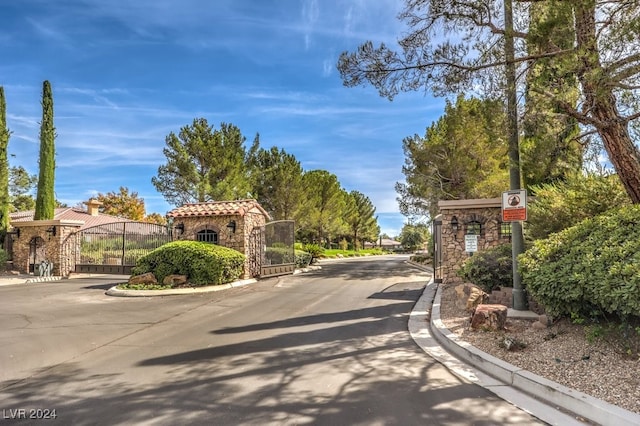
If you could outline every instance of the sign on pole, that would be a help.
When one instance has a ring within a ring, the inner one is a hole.
[[[502,199],[502,222],[527,221],[527,195],[526,190],[512,190],[510,191],[503,192]]]
[[[469,234],[465,235],[465,251],[469,253],[473,253],[478,251],[478,235],[472,234]]]

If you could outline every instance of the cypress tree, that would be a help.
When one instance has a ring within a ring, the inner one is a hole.
[[[42,106],[43,110],[40,135],[39,175],[35,209],[34,220],[50,220],[54,218],[55,202],[54,190],[55,158],[55,148],[54,144],[55,134],[55,129],[53,123],[53,102],[51,86],[49,81],[44,80],[43,85]]]
[[[0,239],[5,236],[9,226],[9,190],[8,186],[9,172],[9,168],[7,151],[10,133],[6,124],[6,104],[3,86],[0,86]]]

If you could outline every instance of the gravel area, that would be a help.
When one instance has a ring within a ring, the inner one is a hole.
[[[636,413],[640,413],[640,359],[630,360],[617,349],[615,344],[599,339],[588,341],[585,327],[563,320],[559,321],[545,328],[533,324],[539,321],[507,319],[506,331],[493,332],[472,330],[469,326],[470,316],[458,300],[454,288],[450,286],[442,285],[441,317],[445,326],[463,340],[483,351],[507,362],[553,381]],[[526,344],[524,348],[510,351],[505,348],[504,341],[505,337]]]

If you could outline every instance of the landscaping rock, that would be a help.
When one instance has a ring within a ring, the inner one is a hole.
[[[130,284],[157,284],[158,282],[154,274],[150,272],[148,273],[147,273],[130,277],[129,281],[127,282]]]
[[[489,295],[476,286],[471,287],[471,291],[466,303],[466,310],[469,312],[473,312],[479,305],[487,303],[489,298]]]
[[[164,278],[163,283],[165,285],[177,286],[180,285],[185,284],[187,281],[187,276],[185,275],[172,274]]]
[[[508,308],[503,305],[491,304],[479,304],[476,308],[471,319],[471,328],[477,330],[477,329],[497,331],[506,329],[505,328],[507,317]]]

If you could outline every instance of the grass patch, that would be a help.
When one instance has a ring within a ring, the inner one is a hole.
[[[356,251],[354,250],[329,249],[325,249],[321,257],[326,258],[335,258],[341,255],[344,257],[355,257],[375,255],[380,255],[385,254],[385,251],[378,249],[364,249]]]

